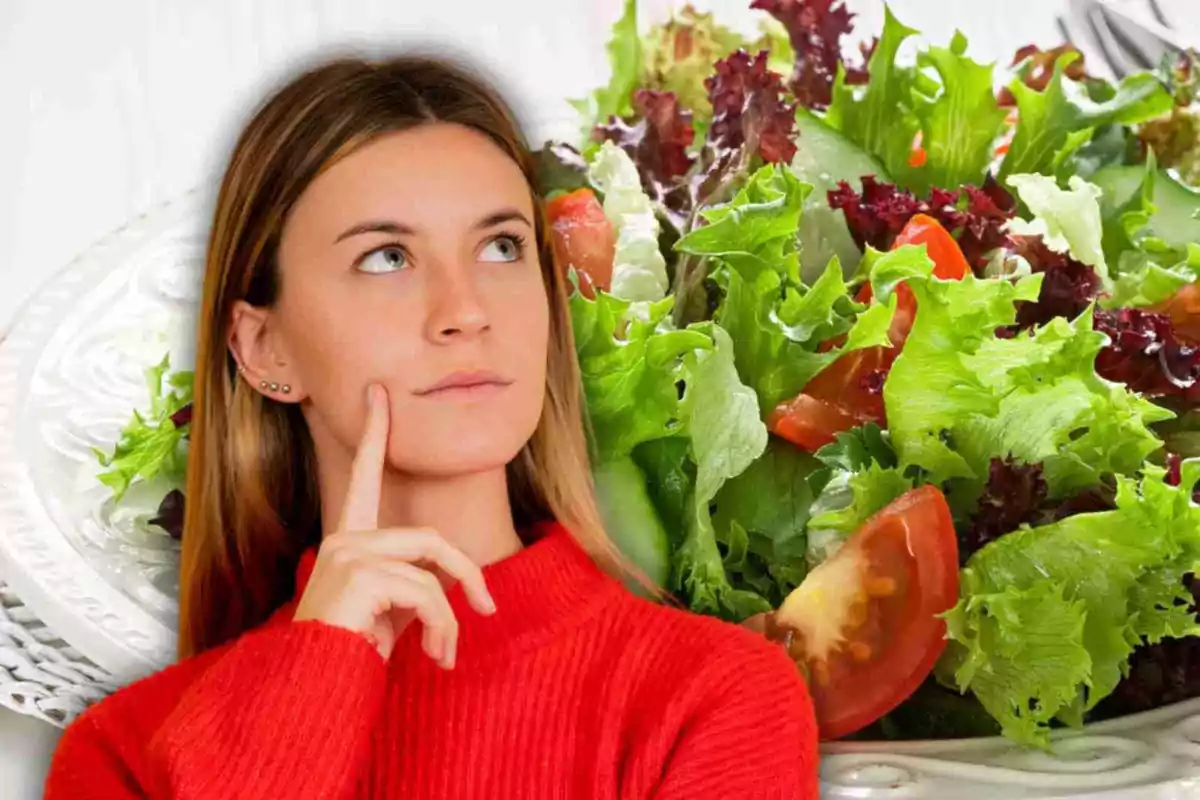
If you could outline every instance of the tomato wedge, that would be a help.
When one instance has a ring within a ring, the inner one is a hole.
[[[546,214],[551,228],[555,257],[558,267],[566,274],[572,267],[576,272],[581,293],[588,297],[593,297],[596,289],[606,290],[610,287],[615,251],[615,235],[611,224],[604,213],[602,205],[590,189],[583,188],[555,197],[546,203]]]
[[[886,414],[881,391],[883,378],[900,352],[915,320],[917,305],[915,296],[905,283],[896,287],[897,307],[888,333],[893,347],[866,348],[843,355],[813,378],[804,388],[803,394],[775,409],[768,421],[770,431],[810,452],[835,440],[836,434],[870,421],[886,425]],[[956,241],[935,219],[919,213],[911,219],[894,242],[893,249],[909,244],[924,245],[934,264],[933,274],[939,278],[957,281],[972,271]],[[855,299],[868,304],[873,296],[869,283],[861,287]],[[833,341],[819,349],[827,350],[842,342]]]
[[[768,418],[768,427],[771,432],[808,452],[813,452],[835,441],[837,433],[854,427],[859,422],[856,418],[840,406],[817,399],[807,394],[801,394],[793,400],[776,408]]]
[[[924,245],[928,256],[934,263],[933,276],[945,280],[961,280],[972,271],[956,240],[936,219],[924,214],[917,214],[912,217],[893,242],[891,250],[907,245]],[[865,283],[855,298],[860,302],[867,302],[873,297],[870,283]],[[915,304],[911,291],[907,291],[907,297]]]
[[[950,510],[943,495],[935,486],[925,486],[907,493],[871,518],[835,554],[812,571],[786,599],[767,625],[774,635],[790,633],[789,653],[807,675],[822,739],[837,739],[859,730],[896,707],[924,681],[945,648],[945,622],[937,616],[953,607],[958,599],[958,548]]]
[[[885,409],[881,389],[882,381],[898,354],[896,348],[872,347],[850,352],[842,356],[829,367],[823,370],[806,385],[804,393],[824,402],[838,405],[859,423],[874,421],[882,424],[885,420]]]

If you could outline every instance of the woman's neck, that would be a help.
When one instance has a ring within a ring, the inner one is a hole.
[[[513,523],[512,509],[509,500],[506,470],[502,467],[495,470],[451,477],[423,477],[387,472],[381,495],[380,528],[389,527],[429,528],[434,530],[481,566],[499,561],[522,549],[522,543]]]
[[[378,528],[413,528],[432,529],[481,566],[499,561],[519,551],[523,545],[513,523],[511,506],[509,501],[506,470],[502,467],[492,470],[450,477],[425,477],[386,471],[382,485]],[[326,535],[337,530],[350,472],[349,462],[335,465],[318,455],[318,478],[322,501],[322,530]]]

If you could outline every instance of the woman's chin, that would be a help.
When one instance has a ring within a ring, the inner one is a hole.
[[[421,443],[388,453],[390,465],[403,474],[433,478],[450,478],[477,474],[503,469],[517,456],[529,438],[503,434],[497,431],[477,431],[468,431],[457,437],[425,437]]]

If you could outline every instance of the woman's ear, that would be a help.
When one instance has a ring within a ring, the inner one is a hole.
[[[238,366],[239,374],[251,387],[265,396],[280,402],[299,401],[303,396],[303,390],[290,366],[285,345],[271,324],[271,310],[253,305],[243,300],[237,300],[232,311],[229,329],[228,346]]]

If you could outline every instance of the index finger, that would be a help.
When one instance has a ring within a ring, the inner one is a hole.
[[[390,426],[387,391],[382,385],[372,384],[367,391],[367,412],[362,434],[352,465],[343,508],[341,531],[365,530],[377,529],[383,472],[386,461],[387,445]]]

